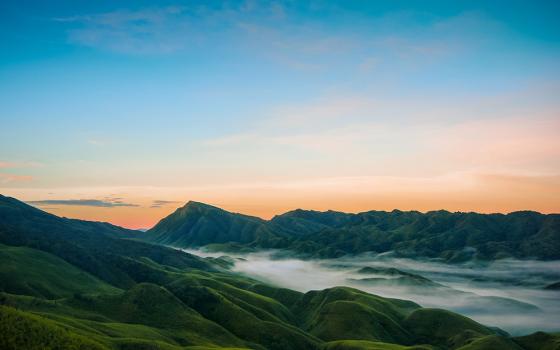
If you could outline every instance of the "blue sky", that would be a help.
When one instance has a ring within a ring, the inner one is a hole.
[[[554,1],[289,1],[285,2],[127,1],[13,1],[0,4],[2,52],[0,59],[0,191],[31,201],[52,200],[59,204],[52,212],[97,219],[111,214],[114,222],[132,225],[134,213],[151,208],[150,201],[180,202],[195,199],[266,217],[283,210],[301,206],[355,211],[392,208],[506,211],[524,208],[558,212],[560,204],[549,195],[558,193],[560,162],[556,128],[559,123],[560,34],[559,3]],[[137,206],[84,210],[85,205],[74,208],[75,200],[101,200],[116,193]],[[151,211],[150,223],[163,211]],[[511,188],[520,188],[518,197],[512,197]],[[310,189],[303,197],[300,187]]]

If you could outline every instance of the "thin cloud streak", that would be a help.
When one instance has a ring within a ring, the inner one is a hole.
[[[56,205],[75,206],[102,207],[104,208],[123,207],[139,207],[139,205],[130,203],[126,203],[119,200],[109,201],[100,200],[94,199],[73,199],[63,200],[59,199],[57,200],[44,200],[28,201],[26,202],[33,205],[42,206]]]
[[[161,208],[168,205],[180,203],[179,201],[160,200],[153,200],[152,205],[151,203],[150,208]]]
[[[21,182],[29,182],[35,179],[31,176],[27,175],[18,175],[12,174],[0,173],[0,184],[18,183]]]

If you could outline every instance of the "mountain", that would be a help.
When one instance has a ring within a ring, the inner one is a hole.
[[[304,349],[314,350],[333,349],[349,350],[356,349],[457,349],[534,350],[536,341],[540,348],[555,349],[560,339],[558,335],[542,333],[516,338],[449,311],[423,308],[413,302],[376,296],[352,288],[338,287],[304,293],[276,287],[229,271],[213,263],[217,259],[202,259],[183,252],[126,238],[137,233],[104,224],[64,219],[38,210],[14,199],[1,196],[0,201],[0,349],[85,349],[97,350],[120,349],[172,350],[237,349],[277,350]],[[257,219],[244,217],[244,221],[234,216],[227,219],[242,226],[263,222]],[[199,209],[212,211],[218,215],[230,215],[196,204]]]
[[[70,263],[102,280],[120,287],[130,287],[140,280],[152,279],[156,281],[160,277],[156,272],[147,277],[148,270],[147,266],[151,262],[168,265],[177,268],[187,268],[212,269],[212,266],[198,257],[165,247],[142,242],[123,239],[118,237],[136,236],[136,232],[105,223],[92,222],[62,218],[45,212],[12,198],[0,195],[0,244],[11,246],[23,246],[46,252],[56,256]]]
[[[147,241],[184,248],[208,246],[213,249],[222,250],[270,248],[287,249],[299,254],[312,257],[331,258],[367,252],[382,253],[392,251],[401,256],[416,257],[441,258],[449,262],[462,261],[473,258],[488,260],[510,257],[546,260],[560,259],[560,215],[523,211],[506,214],[453,213],[441,210],[422,213],[415,211],[371,211],[355,214],[351,214],[332,211],[322,212],[298,209],[275,217],[268,221],[227,211],[200,203],[190,202],[138,237]]]
[[[147,231],[143,236],[156,243],[183,247],[200,246],[215,243],[237,242],[244,244],[263,241],[268,243],[275,240],[275,234],[268,229],[265,221],[260,218],[233,213],[202,203],[191,201],[159,222],[155,227]]]

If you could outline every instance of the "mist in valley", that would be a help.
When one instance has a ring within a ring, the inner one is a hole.
[[[461,264],[447,264],[439,261],[397,258],[390,254],[370,255],[320,260],[305,260],[284,257],[276,251],[264,251],[248,254],[210,253],[199,250],[188,250],[188,252],[205,257],[218,257],[226,255],[235,259],[232,270],[267,283],[303,292],[339,286],[347,286],[385,297],[412,300],[424,307],[441,308],[458,312],[486,325],[499,327],[513,335],[521,335],[540,330],[554,332],[560,331],[560,290],[544,288],[560,280],[560,260],[551,262],[506,259],[488,263],[472,262]]]

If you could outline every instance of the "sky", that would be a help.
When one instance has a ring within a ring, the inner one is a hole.
[[[560,213],[560,3],[556,1],[231,1],[1,1],[0,11],[0,193],[17,198],[57,215],[108,222],[132,228],[147,228],[191,199],[234,211],[267,218],[297,208],[354,212],[370,210],[437,210],[491,212],[534,210],[546,213]]]

